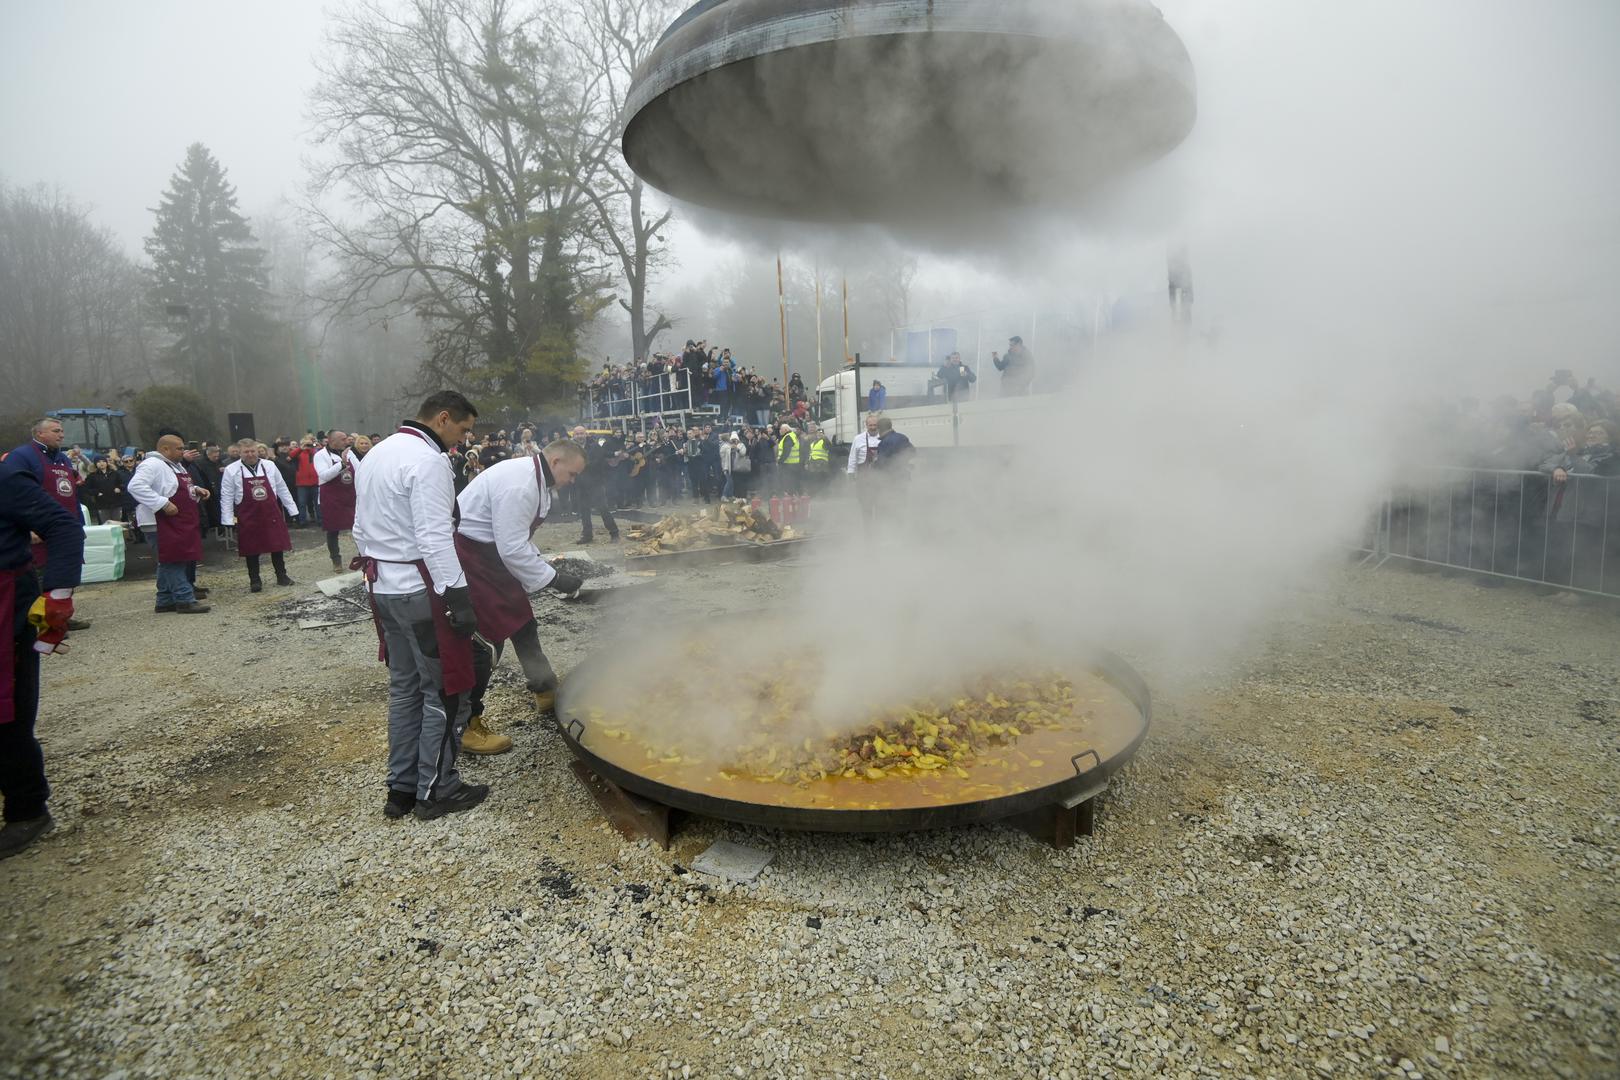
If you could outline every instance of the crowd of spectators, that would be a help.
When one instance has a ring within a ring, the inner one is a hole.
[[[591,466],[581,488],[591,488],[610,509],[657,507],[683,502],[712,502],[716,499],[778,494],[812,494],[824,488],[840,459],[818,425],[807,420],[794,420],[791,413],[774,424],[761,426],[745,422],[729,425],[657,426],[620,435],[610,431],[579,428],[568,434],[553,429],[542,438],[532,427],[470,434],[463,444],[450,449],[458,490],[484,469],[509,457],[537,455],[550,442],[570,436],[586,446]],[[561,511],[564,515],[579,512],[568,489],[563,489]]]
[[[1553,477],[1559,474],[1620,476],[1620,462],[1614,451],[1620,431],[1620,398],[1613,389],[1602,388],[1593,377],[1580,382],[1570,370],[1559,370],[1541,387],[1522,399],[1504,395],[1482,409],[1477,399],[1463,399],[1433,420],[1431,428],[1454,459],[1446,464],[1486,469],[1539,472]]]
[[[1483,571],[1482,584],[1498,583],[1503,576],[1543,582],[1546,586],[1620,595],[1620,482],[1620,458],[1614,451],[1620,439],[1620,399],[1592,379],[1579,382],[1570,371],[1560,370],[1524,400],[1504,396],[1482,410],[1477,401],[1464,400],[1428,411],[1418,422],[1431,441],[1424,453],[1434,467],[1420,467],[1408,474],[1409,486],[1396,490],[1380,528],[1391,555]]]
[[[688,340],[681,353],[660,353],[638,363],[615,365],[610,361],[580,389],[580,415],[596,420],[671,413],[714,411],[721,422],[767,426],[780,417],[798,412],[801,420],[808,410],[808,390],[798,372],[791,374],[788,386],[733,357],[731,349],[709,345],[707,341]]]

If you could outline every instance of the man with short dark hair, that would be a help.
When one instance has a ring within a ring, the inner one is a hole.
[[[353,531],[369,593],[382,658],[389,669],[387,817],[397,819],[412,812],[422,821],[475,807],[488,795],[488,786],[465,784],[455,768],[467,712],[467,693],[475,685],[472,642],[478,623],[454,543],[455,485],[446,451],[472,428],[477,411],[459,392],[441,391],[424,400],[415,419],[403,421],[396,433],[376,444],[356,478],[357,502]]]
[[[998,353],[992,353],[993,365],[1002,373],[1001,384],[1001,396],[1024,396],[1030,393],[1035,374],[1034,357],[1025,345],[1021,336],[1011,336],[1005,357]]]

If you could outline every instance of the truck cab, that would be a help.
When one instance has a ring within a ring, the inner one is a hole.
[[[873,380],[882,382],[887,392],[882,414],[919,449],[1010,446],[1023,440],[1032,426],[1047,422],[1056,411],[1056,395],[1040,394],[1016,397],[995,397],[983,379],[973,387],[975,392],[949,401],[933,376],[937,369],[933,365],[857,363],[822,381],[817,388],[816,416],[825,435],[835,444],[846,448],[864,428],[870,390]]]

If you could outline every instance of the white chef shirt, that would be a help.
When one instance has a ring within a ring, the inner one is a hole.
[[[144,457],[131,477],[127,487],[128,492],[136,504],[136,522],[139,527],[154,527],[157,514],[179,491],[178,475],[185,473],[183,464],[172,463],[155,452]]]
[[[416,434],[402,430],[380,441],[367,456],[365,468],[356,473],[357,502],[353,534],[360,555],[378,560],[375,592],[387,595],[406,595],[423,591],[425,585],[413,561],[424,560],[436,594],[466,582],[454,549],[452,511],[455,504],[454,481],[450,462],[433,433],[417,423],[405,422]]]
[[[333,480],[342,472],[346,458],[354,466],[357,474],[359,466],[358,460],[353,458],[348,448],[335,455],[327,448],[323,446],[313,457],[313,464],[320,484],[324,484]]]
[[[535,519],[549,513],[550,493],[543,480],[537,478],[537,461],[541,477],[549,478],[543,458],[518,456],[486,468],[471,481],[458,497],[460,516],[459,532],[472,541],[494,544],[506,568],[529,593],[544,588],[556,576],[556,570],[544,560],[529,540]]]
[[[266,463],[261,457],[252,471],[240,460],[230,463],[222,473],[219,497],[221,525],[233,527],[236,523],[236,509],[244,495],[243,475],[263,476],[268,478],[272,492],[289,514],[296,517],[299,510],[278,467]]]
[[[847,472],[852,475],[856,473],[858,467],[866,463],[867,459],[871,453],[875,452],[882,436],[870,434],[863,430],[853,443],[851,447]]]

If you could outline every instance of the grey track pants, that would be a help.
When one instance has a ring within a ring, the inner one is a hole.
[[[440,798],[454,791],[462,782],[456,768],[461,736],[468,718],[468,695],[444,696],[441,667],[427,591],[408,594],[374,596],[388,655],[389,685],[388,733],[389,737],[388,785],[393,791],[412,792],[420,799]]]

